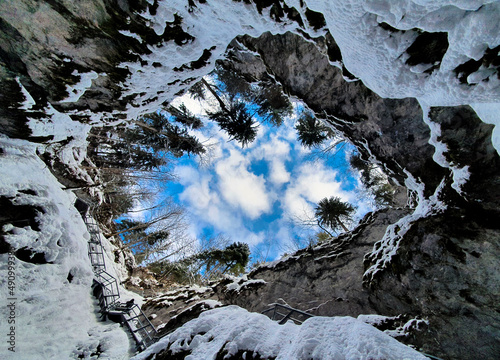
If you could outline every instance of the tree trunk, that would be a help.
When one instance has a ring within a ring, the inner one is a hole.
[[[338,217],[337,220],[338,222],[344,230],[345,232],[349,232],[349,230]]]
[[[217,100],[219,103],[219,104],[224,112],[229,113],[229,112],[224,102],[223,101],[217,94],[213,89],[211,85],[203,78],[201,80],[202,82],[205,86]]]
[[[332,237],[334,237],[334,235],[327,230],[327,229],[322,226],[319,220],[318,219],[317,223],[320,228],[325,232]]]

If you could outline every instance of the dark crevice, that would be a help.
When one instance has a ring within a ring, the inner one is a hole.
[[[29,189],[25,189],[27,190],[18,190],[18,192],[28,195],[30,195],[37,196],[37,195],[36,191]]]
[[[313,11],[307,8],[305,12],[306,17],[310,26],[315,30],[318,30],[326,26],[326,21],[323,14],[322,13]]]
[[[45,257],[44,253],[34,251],[34,250],[27,247],[22,247],[24,248],[19,249],[15,252],[15,256],[20,260],[26,262],[39,265],[42,264],[51,264],[54,262],[48,262]]]
[[[0,230],[0,254],[2,254],[9,253],[11,249],[11,245],[5,241],[5,238],[3,233],[1,229]]]
[[[500,58],[499,54],[500,50],[500,45],[492,49],[488,48],[481,59],[477,60],[472,59],[460,65],[453,70],[462,84],[468,84],[467,79],[469,75],[479,70],[482,65],[486,68],[495,68],[497,77],[500,78],[500,71],[498,71],[500,66]],[[482,80],[487,82],[488,79]]]
[[[4,224],[12,224],[17,227],[21,227],[30,226],[32,230],[36,231],[40,231],[40,225],[37,218],[40,213],[44,214],[44,210],[40,207],[31,205],[16,205],[12,202],[12,198],[1,196],[0,199],[0,225],[3,227]]]
[[[398,32],[405,33],[405,30],[400,30],[391,26],[388,24],[384,22],[380,23],[379,22],[378,26],[387,31],[394,33]]]
[[[422,32],[415,40],[413,43],[405,52],[411,56],[406,61],[406,65],[413,66],[420,64],[433,64],[430,68],[425,71],[427,74],[439,68],[443,57],[447,50],[449,45],[448,42],[448,37],[446,32],[438,32],[432,33],[426,32]]]
[[[299,12],[293,7],[288,7],[285,3],[284,5],[284,11],[289,19],[296,22],[301,28],[304,28],[304,23],[301,17]]]
[[[208,64],[212,54],[212,51],[216,49],[216,46],[213,46],[209,49],[204,49],[204,50],[201,56],[197,60],[193,61],[188,64],[185,64],[180,67],[176,67],[172,69],[177,72],[181,72],[186,70],[190,70],[199,69],[207,65]]]
[[[359,79],[355,76],[350,72],[349,72],[345,66],[346,65],[342,65],[342,73],[344,77],[352,81],[357,80]]]
[[[328,49],[327,48],[328,57],[331,62],[335,62],[342,61],[342,57],[340,48],[339,47],[336,43],[331,34],[328,32],[325,37],[326,42]]]

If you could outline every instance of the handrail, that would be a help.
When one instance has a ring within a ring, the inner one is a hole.
[[[114,314],[118,316],[119,322],[126,325],[140,350],[143,350],[152,344],[157,341],[157,331],[144,313],[137,304],[130,305],[127,303],[118,302],[120,297],[117,279],[106,271],[104,252],[101,241],[101,235],[99,226],[88,210],[81,215],[85,223],[90,236],[88,244],[88,254],[93,268],[94,276],[94,295],[98,298],[100,311],[104,319],[108,315]],[[131,312],[134,316],[129,316]],[[93,208],[90,212],[93,213]]]
[[[273,306],[271,307],[263,311],[262,310],[262,314],[269,316],[273,320],[278,320],[279,324],[283,324],[290,320],[291,320],[295,323],[302,324],[305,319],[315,316],[309,313],[296,309],[289,306],[277,303],[273,303],[268,305]],[[297,314],[306,318],[303,320],[297,319],[296,317],[292,317],[293,314]],[[288,311],[288,313],[281,313],[277,310],[280,309]],[[272,311],[272,316],[267,315]],[[283,317],[277,318],[276,314]]]
[[[423,355],[431,359],[436,360],[444,360],[444,359],[431,355],[430,355],[426,353],[421,352],[419,352]]]
[[[269,316],[271,320],[276,321],[281,325],[285,324],[289,320],[293,321],[299,325],[303,323],[303,321],[296,319],[292,318],[292,314],[296,313],[306,317],[306,318],[315,317],[315,315],[293,308],[287,305],[277,303],[273,303],[268,305],[271,307],[261,312],[263,315]],[[436,360],[444,360],[440,358],[426,353],[420,352],[423,355],[431,359]],[[289,313],[285,314],[278,312],[278,308],[286,309]],[[276,315],[284,316],[281,318],[277,319]],[[269,315],[272,311],[272,315],[270,316]]]

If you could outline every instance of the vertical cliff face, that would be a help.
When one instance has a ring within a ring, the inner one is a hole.
[[[26,159],[26,178],[2,177],[2,257],[12,250],[26,269],[51,268],[51,263],[37,263],[36,258],[59,262],[50,250],[43,250],[35,234],[42,226],[46,240],[58,249],[74,244],[57,266],[58,289],[71,288],[86,300],[83,307],[65,297],[66,308],[92,315],[91,299],[85,291],[91,281],[90,264],[85,259],[86,237],[43,226],[58,218],[73,219],[77,233],[86,231],[74,208],[69,214],[58,208],[75,200],[59,188],[91,185],[81,196],[98,199],[98,174],[87,170],[86,138],[91,127],[134,120],[140,114],[153,112],[212,70],[217,59],[251,79],[273,76],[291,97],[300,99],[328,125],[355,145],[365,158],[379,164],[395,183],[409,190],[410,207],[380,211],[367,217],[358,229],[329,243],[302,251],[282,261],[253,271],[249,279],[264,279],[251,290],[217,289],[221,300],[258,311],[281,298],[289,304],[319,315],[357,315],[371,313],[429,321],[421,332],[404,340],[438,355],[453,358],[494,358],[500,352],[498,255],[499,251],[499,157],[491,141],[492,126],[483,123],[466,103],[500,101],[498,81],[498,4],[478,1],[465,5],[459,0],[452,7],[437,2],[427,8],[412,2],[382,6],[355,1],[310,2],[298,1],[275,2],[133,1],[96,0],[84,2],[13,0],[2,2],[0,9],[0,128],[1,134],[0,158],[10,165],[18,155]],[[40,312],[40,325],[48,315],[63,323],[72,321],[54,311]],[[69,276],[71,257],[78,258],[79,272]],[[11,231],[21,219],[31,229]],[[35,295],[43,294],[45,280],[36,283]],[[64,349],[75,349],[78,339],[71,338]],[[52,180],[34,187],[38,176]],[[478,23],[484,24],[483,33],[475,30]],[[59,183],[46,171],[40,157]],[[31,275],[19,279],[28,285]],[[21,209],[20,216],[9,214]]]
[[[265,280],[268,284],[256,290],[249,290],[241,294],[227,293],[227,301],[260,311],[268,304],[280,299],[293,306],[321,315],[357,315],[374,313],[389,316],[405,315],[429,320],[428,327],[416,336],[407,334],[407,340],[429,352],[453,358],[475,358],[464,354],[473,346],[487,358],[493,358],[498,350],[498,306],[493,299],[499,291],[499,278],[486,269],[494,269],[492,254],[498,251],[498,202],[499,158],[490,141],[492,126],[482,123],[468,106],[422,108],[415,99],[383,99],[359,82],[347,82],[341,68],[332,66],[327,55],[336,44],[324,38],[309,41],[290,33],[280,35],[265,34],[258,38],[243,37],[231,53],[233,61],[224,64],[248,76],[257,78],[270,74],[280,81],[289,93],[303,101],[337,131],[355,144],[366,157],[379,162],[395,181],[405,184],[418,195],[419,205],[414,209],[382,211],[370,216],[353,234],[340,237],[329,245],[308,249],[270,267],[263,267],[252,272],[251,277]],[[458,169],[468,170],[468,179],[461,182]],[[446,144],[440,155],[436,156],[442,144]],[[413,182],[407,181],[410,173],[414,178]],[[249,56],[250,50],[259,56]]]

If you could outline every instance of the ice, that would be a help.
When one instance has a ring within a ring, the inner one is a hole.
[[[380,96],[392,98],[416,97],[427,106],[471,104],[483,121],[498,125],[500,106],[500,82],[490,68],[484,67],[468,76],[468,84],[461,84],[454,72],[457,66],[471,59],[481,59],[486,49],[500,45],[500,3],[480,0],[425,0],[379,1],[309,0],[306,7],[324,14],[328,27],[340,48],[346,68]],[[37,265],[19,260],[16,265],[17,329],[17,353],[2,354],[2,358],[22,359],[89,357],[100,344],[102,358],[128,358],[130,344],[124,331],[115,324],[99,322],[96,317],[96,304],[90,293],[92,274],[86,251],[87,234],[85,226],[73,205],[75,198],[71,192],[65,191],[36,154],[38,145],[20,140],[11,140],[1,137],[0,142],[4,152],[0,158],[1,171],[0,192],[18,205],[35,205],[45,210],[35,217],[40,226],[39,232],[29,226],[5,227],[6,241],[15,248],[26,247],[43,254],[50,263]],[[170,42],[160,46],[150,45],[151,54],[141,57],[147,66],[136,63],[121,64],[131,71],[123,96],[145,92],[128,109],[128,118],[133,119],[142,114],[157,110],[164,101],[173,99],[177,93],[214,68],[215,60],[223,56],[227,45],[235,36],[242,34],[258,36],[267,30],[276,33],[296,30],[297,25],[289,21],[277,23],[270,19],[268,8],[260,15],[255,6],[241,2],[200,2],[192,12],[184,0],[160,1],[156,15],[142,14],[159,36],[176,13],[183,18],[182,28],[196,39],[183,46]],[[162,340],[149,351],[158,351],[169,341],[177,341],[173,347],[193,346],[193,358],[206,359],[228,342],[227,351],[254,350],[283,359],[289,359],[306,353],[338,359],[372,358],[377,359],[425,359],[419,354],[368,326],[349,318],[312,318],[300,327],[292,324],[279,325],[260,315],[229,307],[207,312]],[[67,146],[57,149],[61,160],[76,174],[85,157],[86,137],[91,125],[76,122],[49,104],[45,108],[47,118],[28,122],[34,136],[54,135],[51,144],[68,141]],[[444,210],[444,205],[438,201],[439,187],[430,199],[424,199],[422,185],[409,174],[406,183],[420,198],[415,212],[389,227],[378,249],[371,255],[375,263],[365,275],[372,276],[386,265],[397,250],[400,238],[415,220]],[[429,63],[408,67],[406,50],[417,37],[414,27],[427,32],[446,32],[449,46],[438,69],[427,75]],[[468,168],[455,168],[444,161],[445,146],[437,141],[438,127],[430,123],[432,144],[436,147],[435,161],[453,171],[454,187],[457,192],[468,177]],[[81,75],[77,85],[67,87],[69,95],[62,103],[77,102],[99,75],[93,71]],[[112,244],[104,240],[108,270],[121,281],[126,277],[125,270],[114,262]],[[212,49],[208,66],[183,72],[173,70],[198,59],[205,49]],[[25,100],[20,106],[28,115],[36,101],[16,77]],[[6,253],[0,256],[1,286],[5,289]],[[90,116],[95,125],[110,114],[79,112]],[[401,31],[392,33],[378,26],[382,21]],[[294,7],[304,15],[300,0],[291,0],[286,3]],[[499,152],[500,138],[496,127],[493,134],[493,144]],[[182,340],[198,333],[190,345],[182,344]],[[94,181],[82,172],[77,175],[90,184]],[[8,334],[6,322],[1,321],[0,332]],[[122,31],[124,35],[141,40],[137,34]],[[121,289],[125,298],[137,296]],[[0,305],[5,310],[7,298],[3,296]],[[164,66],[154,69],[152,62],[159,62]],[[19,190],[35,191],[33,195]],[[164,94],[155,100],[160,90]],[[148,352],[136,358],[146,358]],[[208,334],[199,335],[205,328]],[[215,340],[208,342],[211,333]],[[74,276],[69,283],[68,274]]]
[[[493,48],[500,44],[500,2],[478,1],[470,2],[446,0],[440,1],[365,1],[357,0],[345,1],[339,0],[327,2],[317,0],[308,1],[308,7],[324,14],[329,28],[341,50],[345,65],[350,72],[362,80],[364,84],[383,97],[395,98],[416,97],[433,106],[467,104],[471,102],[500,102],[499,83],[495,78],[481,86],[464,86],[459,83],[453,70],[467,60],[480,58],[488,47]],[[414,72],[405,62],[403,51],[412,44],[411,38],[406,38],[400,33],[391,33],[378,27],[383,21],[398,30],[408,30],[416,28],[429,32],[447,31],[449,46],[439,70],[434,71],[431,75]]]
[[[429,116],[430,107],[421,102],[421,106],[423,111],[423,120],[429,127],[431,131],[431,135],[429,140],[429,144],[433,145],[435,149],[435,153],[433,155],[433,160],[442,167],[449,168],[453,174],[453,182],[451,186],[458,194],[462,195],[461,187],[468,181],[470,174],[468,170],[470,166],[459,167],[454,164],[448,162],[444,154],[448,151],[447,145],[437,140],[441,135],[441,129],[439,124],[432,121]]]
[[[96,300],[92,297],[90,289],[93,276],[87,250],[88,233],[80,215],[74,206],[75,196],[70,192],[64,191],[47,167],[36,154],[36,146],[26,141],[0,137],[0,145],[4,152],[0,158],[0,168],[10,170],[2,172],[0,180],[0,193],[15,205],[32,205],[39,209],[36,219],[39,230],[23,223],[18,226],[4,226],[6,233],[5,240],[14,250],[24,247],[42,255],[47,263],[35,264],[15,258],[15,284],[13,292],[8,298],[14,298],[16,315],[14,324],[9,324],[5,321],[0,321],[0,333],[7,334],[10,330],[10,326],[15,326],[16,337],[15,352],[7,351],[4,346],[1,359],[69,359],[86,352],[96,352],[98,344],[103,352],[102,358],[121,359],[129,356],[130,343],[126,334],[117,324],[100,322],[97,317]],[[8,254],[0,254],[0,287],[7,290],[7,262]],[[1,294],[0,305],[4,310],[9,302],[5,293]]]
[[[32,106],[36,104],[35,100],[33,98],[26,89],[25,89],[20,80],[19,77],[16,77],[16,80],[19,85],[21,88],[22,94],[24,95],[25,99],[22,106],[21,105],[20,109],[28,110],[32,108]]]
[[[87,89],[91,87],[93,79],[97,79],[99,75],[94,71],[89,72],[80,74],[76,70],[71,74],[74,76],[80,76],[80,81],[76,84],[72,86],[66,85],[66,89],[69,94],[67,98],[61,101],[61,103],[77,102]]]
[[[417,197],[417,205],[414,212],[402,218],[394,224],[388,226],[383,238],[375,244],[372,252],[364,257],[374,263],[365,272],[363,276],[369,281],[375,277],[376,273],[384,269],[390,263],[392,258],[397,252],[401,241],[406,233],[411,227],[414,222],[420,219],[443,212],[448,207],[443,202],[439,200],[439,196],[444,186],[444,179],[436,189],[433,195],[425,199],[424,192],[425,185],[413,177],[409,172],[405,170],[407,177],[405,184],[408,190],[413,191]]]
[[[311,358],[316,359],[333,359],[340,360],[371,359],[375,360],[406,359],[425,360],[426,357],[371,326],[351,317],[313,317],[306,320],[301,326],[290,322],[280,325],[261,314],[248,312],[236,306],[229,306],[204,312],[200,316],[163,338],[158,343],[131,359],[136,360],[149,359],[169,345],[174,354],[181,351],[191,351],[188,359],[195,360],[215,359],[218,353],[224,352],[232,356],[240,351],[247,352],[247,357],[256,352],[263,358],[274,358],[278,360],[301,359]]]

